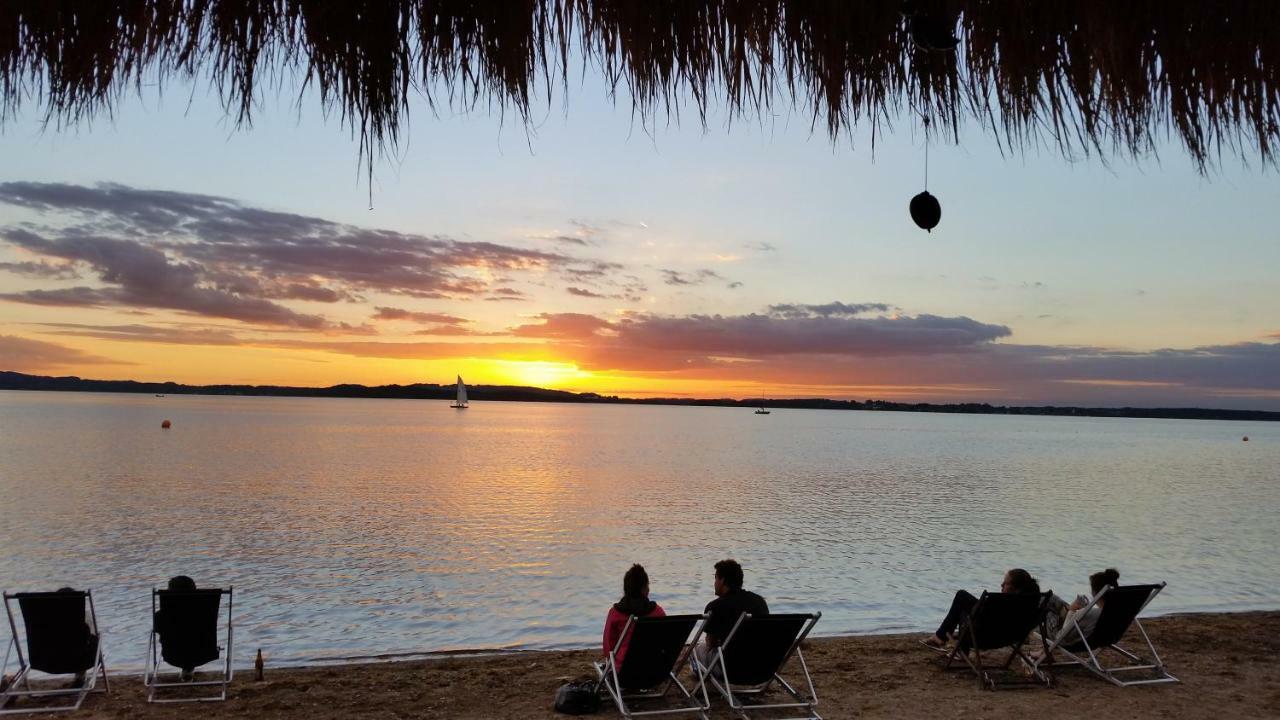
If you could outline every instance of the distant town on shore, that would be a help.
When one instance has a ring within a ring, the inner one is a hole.
[[[1004,406],[985,403],[907,403],[871,399],[863,401],[816,398],[632,398],[531,387],[495,385],[467,385],[469,399],[473,401],[503,401],[737,407],[752,408],[764,404],[773,409],[799,409],[1025,415],[1140,418],[1280,421],[1280,412],[1201,408],[1077,407],[1063,406]],[[188,385],[171,382],[141,382],[130,380],[92,380],[71,376],[57,377],[0,371],[0,390],[136,393],[163,395],[210,395],[451,400],[455,397],[455,384],[426,384],[367,386],[356,384],[341,384],[328,387],[298,387],[267,385]]]

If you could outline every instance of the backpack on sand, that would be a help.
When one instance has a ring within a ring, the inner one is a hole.
[[[594,714],[600,710],[601,705],[597,681],[588,680],[566,683],[557,690],[555,698],[555,710],[561,713],[573,715]]]

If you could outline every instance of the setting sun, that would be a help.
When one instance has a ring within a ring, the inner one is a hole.
[[[498,377],[509,377],[511,384],[539,387],[558,388],[573,384],[577,381],[589,380],[593,377],[592,373],[581,371],[575,364],[540,361],[507,361],[503,360],[494,362],[494,370]]]

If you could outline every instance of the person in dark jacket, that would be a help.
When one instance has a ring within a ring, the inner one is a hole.
[[[99,639],[96,628],[93,624],[93,617],[86,607],[83,626],[79,635],[83,638],[78,645],[76,654],[84,658],[84,662],[91,666],[96,660]],[[75,673],[74,677],[69,686],[76,688],[83,687],[85,680],[85,671],[80,671]],[[70,587],[61,587],[55,592],[74,594],[80,592]]]
[[[166,639],[170,644],[174,644],[174,636],[181,631],[176,624],[176,619],[168,616],[163,608],[155,613],[154,623],[161,642],[162,656],[168,662],[181,668],[181,681],[192,681],[195,664],[190,664],[189,658],[174,657],[174,653],[166,651]],[[168,581],[167,589],[171,591],[188,592],[197,590],[197,586],[193,579],[187,576],[175,576]]]
[[[755,617],[767,616],[769,612],[767,604],[762,595],[743,589],[744,575],[741,565],[734,559],[725,559],[715,564],[715,574],[713,586],[716,598],[708,603],[704,611],[709,616],[704,629],[704,643],[694,649],[699,663],[705,665],[711,662],[713,650],[723,644],[743,614],[748,613]]]
[[[739,563],[731,558],[715,563],[714,591],[717,597],[708,603],[704,611],[710,615],[704,631],[710,648],[718,647],[725,640],[743,613],[749,613],[753,616],[766,616],[769,612],[767,604],[763,597],[753,592],[743,589],[744,573]]]

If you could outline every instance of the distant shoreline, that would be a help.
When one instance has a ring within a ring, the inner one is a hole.
[[[1280,421],[1280,412],[1201,408],[1168,408],[1037,406],[1003,406],[981,403],[933,404],[868,400],[864,402],[818,398],[777,399],[773,398],[711,399],[663,398],[631,398],[517,386],[468,385],[468,395],[472,401],[503,401],[730,407],[750,408],[765,404],[772,409],[800,409],[919,412],[1002,415],[1028,415],[1164,419],[1194,419],[1256,421]],[[354,384],[341,384],[323,388],[261,385],[188,385],[170,382],[157,383],[126,380],[100,380],[32,375],[0,370],[0,390],[72,392],[107,392],[148,394],[399,399],[453,399],[456,386],[428,384],[369,386]]]

